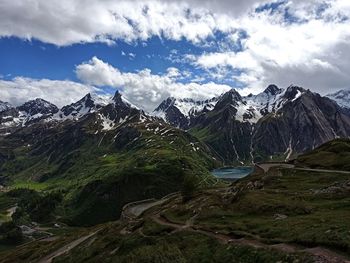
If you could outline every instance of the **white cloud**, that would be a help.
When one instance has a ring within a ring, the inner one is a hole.
[[[131,53],[128,54],[130,59],[134,59],[136,56],[136,54],[134,53],[129,52]]]
[[[282,7],[280,11],[273,14],[269,12],[256,13],[240,18],[241,29],[247,33],[247,37],[241,40],[243,50],[237,52],[233,51],[227,51],[207,53],[191,58],[193,64],[212,72],[214,78],[220,68],[228,73],[235,69],[243,72],[234,78],[248,87],[243,93],[260,91],[270,83],[275,83],[282,86],[286,86],[292,83],[301,85],[312,90],[324,93],[334,90],[349,87],[350,79],[350,23],[339,18],[339,14],[345,15],[349,13],[349,9],[341,8],[337,4],[343,1],[334,1],[334,5],[330,4],[324,13],[315,14],[314,10],[316,6],[312,9],[303,5],[304,9],[302,17],[309,17],[313,19],[299,23],[289,23],[285,21],[284,14],[286,6]],[[295,16],[300,16],[301,9],[288,10]]]
[[[15,36],[26,39],[35,38],[45,42],[61,46],[84,42],[103,42],[110,44],[119,39],[128,42],[139,40],[143,43],[153,36],[176,40],[185,39],[190,42],[210,45],[207,37],[214,37],[217,31],[225,33],[227,43],[219,44],[219,49],[212,53],[205,53],[200,56],[189,55],[183,56],[180,49],[169,54],[173,62],[192,63],[211,72],[213,79],[224,79],[231,70],[243,71],[240,75],[233,74],[235,79],[247,86],[245,92],[258,92],[271,82],[284,86],[294,83],[324,93],[334,89],[349,87],[350,75],[350,22],[350,5],[349,0],[286,0],[273,12],[266,10],[259,13],[254,12],[255,8],[265,3],[278,2],[273,0],[189,0],[185,1],[165,0],[120,1],[110,0],[63,0],[59,1],[47,0],[15,1],[5,0],[0,2],[0,37]],[[90,72],[87,63],[81,77],[89,73],[97,83],[108,83],[112,82],[112,86],[125,81],[126,76],[133,76],[132,73],[121,73],[116,69],[107,67],[96,62]],[[108,73],[105,79],[96,75],[97,66],[103,73],[114,72],[112,77]],[[174,86],[174,76],[158,76],[163,82],[170,81]],[[135,74],[147,76],[149,79],[158,77],[146,70]],[[237,32],[246,31],[247,37],[243,39]],[[237,43],[241,44],[243,50],[236,52]],[[129,77],[128,86],[137,86]],[[194,76],[194,80],[199,81],[204,76]],[[122,52],[131,59],[133,55]],[[290,19],[286,19],[286,10]],[[156,95],[149,97],[154,99]],[[88,82],[92,79],[86,78]]]
[[[85,95],[90,92],[97,92],[98,90],[94,87],[70,81],[64,81],[44,79],[39,80],[21,77],[17,77],[11,80],[0,80],[0,89],[1,91],[0,100],[8,102],[16,106],[20,105],[29,100],[37,98],[41,98],[51,102],[60,107],[71,103],[76,101],[81,98]]]
[[[203,84],[191,83],[185,84],[177,82],[176,81],[178,70],[174,68],[169,68],[166,75],[153,75],[149,69],[145,69],[135,73],[125,73],[103,61],[95,57],[94,57],[89,61],[81,64],[76,67],[76,73],[78,78],[87,84],[99,86],[108,86],[120,89],[123,95],[134,104],[144,109],[149,112],[153,111],[161,102],[163,100],[171,96],[173,97],[182,98],[207,99],[221,94],[229,90],[230,86],[211,83]]]
[[[192,42],[199,42],[212,35],[217,30],[227,31],[231,30],[233,25],[226,14],[218,16],[201,7],[197,2],[159,1],[155,0],[133,1],[123,0],[119,1],[107,0],[103,1],[95,0],[62,0],[58,2],[51,0],[11,1],[4,1],[0,2],[0,36],[15,36],[26,39],[35,38],[45,42],[61,46],[84,42],[105,42],[112,45],[115,39],[121,39],[128,42],[136,40],[146,40],[153,36],[158,36],[179,41],[183,37]]]

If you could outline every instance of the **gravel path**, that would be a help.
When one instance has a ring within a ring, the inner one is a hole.
[[[82,243],[88,239],[95,235],[100,231],[98,230],[94,232],[88,235],[87,235],[75,240],[68,244],[64,246],[52,253],[48,255],[39,261],[39,263],[51,263],[53,259],[64,254],[68,252]]]
[[[272,245],[263,243],[259,241],[250,239],[242,238],[232,238],[231,236],[208,230],[199,228],[191,224],[180,224],[168,221],[168,220],[158,215],[150,217],[157,223],[164,226],[168,226],[176,229],[176,231],[187,231],[199,233],[203,234],[212,238],[217,239],[220,243],[225,244],[234,244],[245,245],[250,246],[256,248],[275,249],[286,253],[305,252],[311,254],[315,260],[315,262],[322,263],[350,263],[345,257],[327,249],[320,247],[308,248],[304,248],[290,244],[282,243]]]

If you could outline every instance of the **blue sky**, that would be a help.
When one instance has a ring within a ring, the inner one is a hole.
[[[231,79],[216,79],[211,76],[204,70],[195,66],[180,60],[182,56],[189,54],[194,55],[200,55],[207,52],[215,52],[219,51],[218,42],[223,41],[226,36],[216,32],[214,37],[208,38],[209,47],[202,44],[194,44],[184,39],[177,41],[157,37],[153,37],[145,41],[136,41],[132,43],[127,43],[121,40],[116,41],[113,45],[108,45],[104,43],[93,43],[77,44],[61,47],[36,40],[25,40],[15,37],[0,38],[0,56],[3,60],[0,64],[0,72],[4,79],[8,80],[13,78],[13,76],[20,76],[39,79],[43,78],[78,81],[75,72],[75,66],[90,59],[95,56],[116,68],[126,72],[137,72],[145,68],[149,69],[155,74],[165,74],[168,68],[175,67],[183,71],[188,71],[193,74],[191,77],[179,80],[181,82],[190,82],[194,79],[196,75],[204,78],[198,82],[205,83],[211,81],[228,84],[235,86],[240,85]],[[232,46],[232,50],[239,50],[241,46]],[[242,38],[245,32],[241,32]]]
[[[345,0],[326,0],[316,1],[286,0],[278,1],[240,0],[228,1],[188,0],[183,2],[154,0],[134,1],[104,1],[90,0],[88,4],[81,0],[63,0],[54,5],[49,1],[35,0],[30,4],[25,1],[16,4],[12,1],[5,0],[0,9],[0,99],[19,104],[30,98],[43,97],[61,106],[74,101],[88,92],[111,93],[118,89],[133,103],[150,110],[168,96],[183,97],[188,96],[200,99],[207,99],[233,88],[244,94],[261,92],[268,84],[274,83],[282,87],[296,84],[323,94],[349,87],[350,49],[350,29],[347,21],[350,16],[350,3]]]

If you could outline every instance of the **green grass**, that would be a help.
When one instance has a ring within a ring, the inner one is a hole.
[[[16,180],[11,184],[10,189],[14,189],[21,188],[29,189],[33,190],[40,191],[47,189],[50,185],[49,183],[43,183],[32,181],[18,181]]]
[[[4,152],[5,156],[12,155],[7,161],[0,164],[0,173],[8,178],[7,184],[11,189],[24,188],[43,192],[47,192],[60,190],[64,195],[63,203],[59,212],[65,222],[76,225],[89,225],[117,219],[125,203],[154,197],[158,198],[180,189],[185,176],[197,177],[201,187],[205,187],[215,184],[216,180],[209,172],[216,164],[206,146],[187,133],[168,126],[163,127],[169,131],[165,137],[148,129],[156,124],[146,127],[144,123],[134,123],[129,126],[105,133],[91,134],[88,128],[70,127],[57,127],[58,130],[49,130],[47,136],[44,132],[43,138],[38,138],[36,143],[28,142],[32,147],[23,147],[22,137],[13,137],[9,140],[0,140],[0,145],[6,145],[10,153]],[[119,132],[126,135],[115,138],[115,134]],[[192,142],[196,144],[196,151],[193,151]]]
[[[168,229],[151,224],[151,226],[146,224],[146,234],[156,234],[156,236],[141,236],[136,232],[133,234],[125,236],[120,236],[118,232],[120,228],[111,226],[100,233],[96,239],[92,243],[88,241],[84,244],[74,249],[67,255],[62,256],[56,259],[57,262],[158,262],[243,262],[295,262],[296,258],[304,262],[309,262],[306,256],[298,254],[286,254],[266,249],[256,249],[249,247],[242,246],[224,245],[220,244],[219,242],[201,234],[186,232],[180,232],[169,235]]]
[[[330,186],[350,181],[350,175],[331,173],[324,173],[300,171],[287,169],[276,169],[264,175],[251,176],[237,182],[236,187],[243,188],[255,181],[262,183],[263,187],[258,189],[244,190],[240,195],[235,197],[225,196],[225,200],[218,198],[217,194],[204,194],[207,199],[203,201],[203,196],[195,198],[188,204],[183,205],[179,202],[166,210],[163,214],[171,221],[184,223],[195,211],[198,215],[195,220],[195,224],[199,226],[228,234],[233,233],[237,235],[257,238],[269,243],[281,242],[296,243],[308,246],[324,246],[341,250],[350,254],[350,198],[347,192],[337,191],[333,193],[316,192]],[[276,219],[276,214],[286,215],[286,219]]]
[[[313,168],[335,169],[342,170],[346,170],[350,171],[350,139],[337,139],[324,144],[310,152],[302,155],[297,158],[296,162],[298,165],[307,166]]]

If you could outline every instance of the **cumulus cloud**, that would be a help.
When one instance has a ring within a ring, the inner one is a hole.
[[[193,64],[207,70],[212,70],[214,75],[219,69],[228,73],[235,69],[242,72],[233,78],[247,87],[242,93],[256,92],[260,91],[270,83],[274,83],[284,86],[294,83],[321,93],[326,93],[337,89],[348,88],[350,80],[350,23],[343,17],[349,15],[350,5],[342,1],[334,1],[321,13],[316,13],[317,6],[303,5],[303,11],[294,7],[290,9],[290,3],[281,6],[281,10],[269,10],[241,18],[241,29],[246,32],[247,37],[241,40],[242,49],[238,51],[227,50],[219,52],[205,53],[191,58]],[[285,17],[286,10],[296,19],[304,20],[296,23],[290,23]]]
[[[179,41],[183,37],[192,42],[199,42],[212,35],[216,30],[227,31],[232,29],[233,24],[226,15],[218,16],[208,10],[201,7],[193,7],[190,2],[146,0],[142,1],[84,0],[62,0],[58,2],[49,0],[34,0],[30,1],[1,1],[0,6],[0,36],[15,36],[26,39],[35,38],[45,42],[61,46],[84,42],[105,42],[111,45],[117,38],[130,42],[136,40],[146,40],[152,36],[158,36]]]
[[[26,39],[35,39],[61,46],[87,42],[103,42],[113,45],[117,39],[127,42],[140,41],[144,44],[153,36],[174,40],[184,39],[196,44],[209,44],[208,40],[218,42],[218,49],[211,52],[198,55],[190,54],[180,57],[181,49],[170,55],[173,63],[189,63],[206,70],[213,80],[222,80],[228,77],[246,87],[243,93],[260,91],[271,82],[284,87],[292,83],[298,84],[322,93],[349,87],[350,65],[350,0],[220,0],[216,1],[206,0],[141,0],[123,0],[119,1],[109,0],[62,0],[58,2],[51,0],[33,0],[29,1],[0,1],[0,37],[15,36]],[[117,69],[93,60],[78,67],[77,71],[87,83],[116,86],[128,79],[127,86],[137,86],[131,76],[141,76],[145,79],[159,80],[163,84],[151,89],[147,98],[158,101],[159,94],[173,94],[175,91],[168,91],[166,84],[173,88],[178,85],[175,80],[180,78],[181,73],[170,69],[167,76],[152,75],[148,69],[136,73],[122,73]],[[96,75],[97,70],[106,75],[107,79]],[[226,35],[224,41],[216,39],[217,35]],[[195,81],[204,77],[192,74]],[[134,88],[138,98],[143,94]],[[133,55],[121,52],[133,59]],[[274,8],[268,5],[274,2]],[[161,86],[166,91],[159,91]],[[245,32],[243,37],[239,32]],[[157,95],[151,95],[154,91]]]
[[[1,100],[8,102],[15,106],[20,105],[29,100],[41,98],[51,102],[60,107],[76,101],[85,95],[90,92],[98,92],[98,89],[94,88],[94,87],[70,81],[64,81],[44,79],[39,80],[35,79],[21,77],[17,77],[11,80],[0,80]]]
[[[77,66],[76,71],[77,77],[82,81],[90,85],[103,86],[108,86],[120,89],[123,95],[134,104],[144,109],[149,112],[153,111],[163,100],[169,97],[184,98],[193,98],[198,100],[211,98],[219,95],[229,90],[230,86],[211,83],[202,84],[192,83],[183,84],[185,83],[175,82],[180,72],[175,68],[169,68],[166,74],[162,75],[153,75],[149,69],[144,69],[136,73],[123,72],[109,64],[93,56],[92,59]]]

